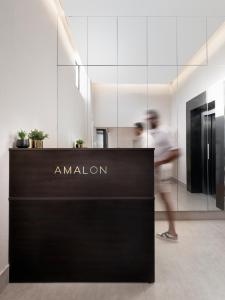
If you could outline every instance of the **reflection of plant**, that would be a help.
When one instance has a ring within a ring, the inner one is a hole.
[[[20,140],[24,140],[26,138],[27,134],[24,130],[20,130],[19,132],[18,130],[18,136]]]
[[[45,140],[43,139],[48,138],[48,134],[47,134],[42,131],[40,131],[36,129],[35,129],[31,131],[28,136],[29,136],[30,139],[35,140]]]
[[[75,142],[79,145],[83,145],[84,143],[85,142],[81,139],[79,139]]]

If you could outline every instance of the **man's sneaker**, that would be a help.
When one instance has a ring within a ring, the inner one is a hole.
[[[156,236],[157,238],[165,240],[174,242],[178,241],[178,235],[172,235],[172,234],[168,232],[163,232],[165,233],[156,234]]]

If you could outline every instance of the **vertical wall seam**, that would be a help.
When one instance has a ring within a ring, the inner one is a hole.
[[[59,64],[58,57],[59,39],[58,34],[59,36],[59,20],[59,16],[57,13],[57,25],[56,29],[57,33],[57,39],[56,37],[57,42],[55,43],[57,43],[56,60],[57,60],[56,65],[56,94],[56,106],[57,110],[56,114],[57,118],[56,123],[56,134],[57,134],[56,138],[57,144],[57,149],[59,146],[59,114],[59,99],[58,82],[59,82],[58,77],[58,72]]]

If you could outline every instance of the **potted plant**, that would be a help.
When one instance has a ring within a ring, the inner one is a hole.
[[[84,143],[85,142],[81,139],[78,139],[76,142],[76,147],[78,148],[82,148]]]
[[[32,141],[32,148],[43,148],[43,140],[46,138],[48,138],[48,134],[44,133],[45,132],[36,129],[32,130],[29,134],[29,137]]]
[[[17,142],[16,143],[16,147],[21,148],[28,148],[29,146],[29,140],[27,136],[27,133],[23,130],[19,130],[17,134],[18,134]]]

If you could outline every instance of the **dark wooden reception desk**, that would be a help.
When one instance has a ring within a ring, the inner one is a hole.
[[[39,150],[27,149],[10,149],[9,209],[9,248],[10,282],[154,282],[154,149],[148,149],[43,149]]]

